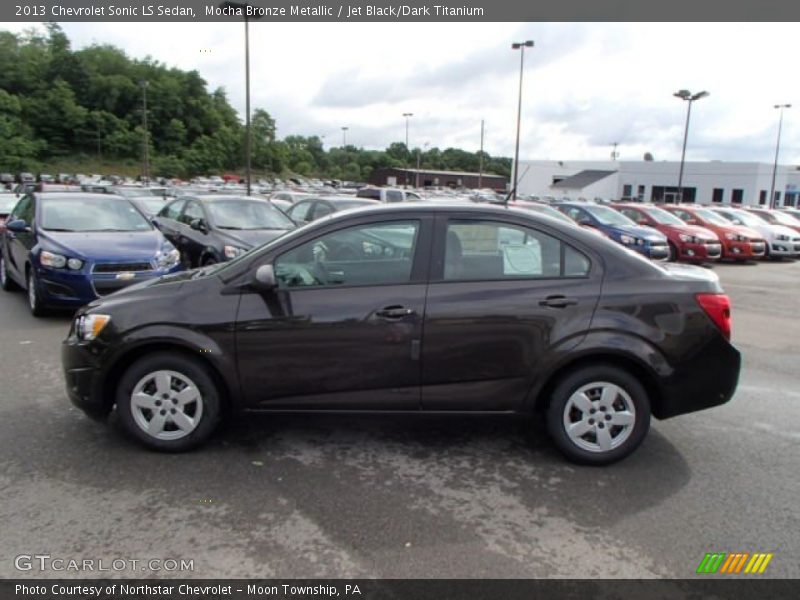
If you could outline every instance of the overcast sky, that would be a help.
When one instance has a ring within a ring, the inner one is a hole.
[[[480,148],[480,121],[485,118],[485,149],[492,155],[513,156],[520,55],[510,49],[510,42],[533,38],[537,47],[526,51],[520,159],[608,159],[613,141],[619,143],[620,160],[639,160],[647,150],[658,160],[679,160],[687,105],[671,95],[680,88],[710,91],[710,96],[693,104],[687,160],[773,161],[778,119],[774,104],[800,102],[800,77],[796,73],[797,24],[615,24],[481,23],[477,24],[289,23],[252,22],[251,27],[252,106],[267,109],[276,120],[279,134],[323,135],[325,146],[342,145],[342,126],[348,126],[347,143],[378,150],[405,137],[404,111],[414,113],[410,123],[410,145],[455,146],[474,152]],[[96,42],[121,46],[132,58],[149,56],[169,66],[198,70],[212,88],[223,86],[236,109],[244,111],[243,26],[239,23],[67,23],[62,25],[76,49]],[[785,112],[780,163],[800,164],[800,105]],[[27,26],[7,23],[0,27],[17,31]]]

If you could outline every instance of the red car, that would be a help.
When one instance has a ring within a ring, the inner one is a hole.
[[[688,224],[706,228],[716,233],[722,244],[722,259],[750,260],[764,257],[766,247],[766,243],[759,233],[747,227],[735,225],[728,220],[707,207],[684,205],[665,205],[664,209],[675,215]]]
[[[677,216],[657,206],[648,204],[616,204],[610,205],[638,224],[651,227],[663,233],[668,239],[670,261],[706,262],[719,260],[722,255],[722,245],[719,237],[714,231],[700,226],[687,224]]]

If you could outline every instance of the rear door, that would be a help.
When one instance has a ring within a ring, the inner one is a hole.
[[[394,217],[382,215],[362,219],[358,223],[327,230],[304,239],[267,261],[273,264],[279,285],[278,290],[265,293],[243,293],[236,326],[237,357],[243,392],[250,407],[269,409],[321,409],[420,410],[420,348],[433,218],[425,215]]]
[[[581,244],[561,239],[557,233],[527,225],[492,219],[442,217],[437,220],[432,270],[426,307],[426,316],[422,347],[422,410],[507,411],[520,409],[536,377],[546,371],[556,355],[577,345],[585,337],[599,296],[602,273],[599,258]]]

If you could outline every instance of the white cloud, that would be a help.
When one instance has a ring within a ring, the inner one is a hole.
[[[526,52],[521,157],[534,158],[607,159],[613,142],[619,142],[622,159],[638,159],[648,150],[658,159],[679,159],[686,105],[671,95],[676,89],[707,90],[712,94],[694,105],[687,158],[772,161],[778,118],[772,104],[800,101],[800,80],[788,66],[796,45],[793,24],[696,24],[690,23],[636,24],[541,24],[278,23],[251,22],[252,106],[265,108],[276,118],[280,134],[324,135],[326,144],[341,144],[341,125],[349,126],[348,142],[379,149],[404,138],[403,112],[412,112],[410,143],[478,149],[481,118],[486,120],[486,150],[492,154],[511,156],[514,142],[519,54],[510,50],[510,41],[534,38],[537,47]],[[111,43],[138,58],[148,55],[171,66],[198,70],[212,87],[223,86],[237,110],[244,110],[243,59],[243,26],[239,23],[67,23],[62,26],[77,48],[93,43]],[[800,163],[800,113],[800,106],[785,113],[781,163]],[[0,24],[4,28],[20,30],[22,25]]]

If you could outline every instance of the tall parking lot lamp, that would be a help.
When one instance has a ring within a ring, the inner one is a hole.
[[[142,90],[142,100],[143,138],[143,157],[142,180],[145,185],[149,185],[150,174],[149,173],[149,137],[147,117],[147,89],[149,85],[149,81],[143,79],[140,83]]]
[[[531,39],[523,42],[518,42],[512,43],[512,50],[520,50],[520,70],[519,83],[518,106],[516,132],[515,154],[514,159],[513,170],[512,199],[516,201],[517,195],[517,187],[519,160],[519,152],[520,132],[521,116],[522,94],[523,77],[524,55],[525,48],[530,48],[534,46],[534,43]]]
[[[222,8],[237,9],[241,10],[244,17],[245,35],[245,69],[246,99],[246,121],[245,144],[246,194],[251,196],[252,164],[251,158],[252,150],[251,116],[250,105],[250,68],[249,45],[249,20],[260,18],[257,16],[248,16],[248,3],[235,2],[228,0],[218,5]]]
[[[682,202],[682,190],[683,175],[687,142],[692,103],[695,101],[708,96],[710,94],[706,91],[693,94],[688,90],[682,89],[672,95],[688,102],[687,115],[686,120],[681,159],[679,172],[678,185],[678,203]]]
[[[780,104],[774,106],[775,109],[779,109],[780,113],[775,155],[772,177],[770,195],[770,208],[776,208],[777,204],[775,196],[775,189],[776,175],[778,163],[780,146],[783,112],[785,108],[791,108],[791,104]]]
[[[350,128],[346,126],[342,126],[344,127],[341,127],[342,133],[342,138],[343,142],[342,147],[345,148],[346,146],[346,133],[349,129]]]

